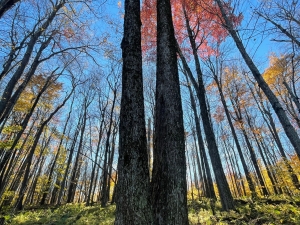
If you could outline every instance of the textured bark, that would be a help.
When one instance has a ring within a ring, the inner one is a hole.
[[[140,0],[125,0],[124,35],[121,46],[122,48],[123,68],[122,75],[122,91],[120,117],[119,138],[118,180],[116,194],[116,214],[115,225],[122,225],[129,224],[134,225],[145,224],[143,225],[152,224],[152,213],[150,199],[150,185],[148,165],[146,131],[145,126],[144,103],[143,92],[142,69],[141,34],[140,5]]]
[[[222,0],[215,0],[219,7],[223,17],[225,24],[226,28],[232,37],[245,62],[252,73],[255,79],[262,90],[270,102],[274,110],[277,115],[282,126],[286,134],[294,148],[299,158],[300,158],[300,139],[295,129],[290,122],[281,104],[264,79],[256,66],[250,57],[245,48],[237,33],[237,32],[234,28],[232,23],[228,17],[223,6]]]
[[[176,50],[176,42],[175,38],[171,12],[170,0],[157,0],[157,62],[156,83],[155,128],[154,147],[153,154],[154,158],[152,180],[152,203],[154,214],[154,224],[159,225],[166,225],[170,224],[177,225],[188,225],[187,200],[186,163],[185,156],[184,130],[183,123],[183,115],[181,101],[178,72]]]

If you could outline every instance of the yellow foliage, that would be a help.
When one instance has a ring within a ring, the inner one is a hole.
[[[270,65],[263,74],[263,76],[267,83],[272,86],[273,85],[277,85],[278,83],[282,83],[282,80],[284,75],[286,71],[286,61],[284,56],[278,57],[274,55],[271,55],[269,58],[270,63],[269,63]]]

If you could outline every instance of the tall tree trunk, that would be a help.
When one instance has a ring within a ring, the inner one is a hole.
[[[195,89],[197,93],[197,97],[199,98],[200,108],[201,115],[205,134],[207,142],[209,153],[211,160],[219,192],[223,210],[227,210],[234,209],[234,204],[233,200],[227,180],[223,169],[217,144],[210,118],[208,106],[206,102],[206,92],[204,84],[202,71],[200,65],[200,61],[198,55],[195,39],[191,27],[190,27],[188,18],[185,10],[184,10],[186,22],[186,26],[191,46],[192,47],[195,64],[198,81],[198,84],[192,84],[196,87]],[[191,77],[190,77],[191,81],[194,83]]]
[[[140,0],[125,0],[124,34],[121,46],[122,48],[123,67],[122,76],[122,91],[120,116],[119,139],[118,179],[116,197],[116,210],[115,225],[122,225],[129,224],[133,225],[146,224],[153,224],[153,220],[150,199],[150,183],[148,166],[147,147],[144,107],[142,71],[141,33],[140,6]]]
[[[184,135],[183,116],[180,92],[179,80],[176,51],[176,42],[174,34],[174,29],[172,19],[170,0],[157,0],[157,59],[155,111],[155,131],[153,157],[154,157],[152,179],[152,203],[154,214],[154,224],[159,225],[171,224],[176,225],[188,225],[187,199],[186,162],[185,155],[185,144]]]
[[[23,58],[20,63],[20,65],[12,76],[8,83],[7,84],[4,91],[3,92],[0,102],[0,119],[4,118],[7,115],[4,115],[6,107],[10,104],[9,101],[11,100],[11,96],[18,82],[30,60],[34,47],[38,40],[38,39],[43,33],[51,24],[57,14],[58,10],[64,6],[65,2],[65,0],[63,0],[53,7],[53,10],[43,24],[39,27],[37,29],[30,37],[26,51]],[[42,54],[43,48],[46,48],[45,44],[47,45],[47,41],[43,44],[41,45],[39,54]]]
[[[115,180],[112,179],[113,161],[115,154],[115,149],[116,145],[115,140],[116,142],[116,136],[118,131],[117,126],[118,128],[118,123],[116,122],[114,126],[115,126],[114,128],[113,135],[111,143],[111,152],[109,157],[108,166],[108,178],[107,191],[106,191],[108,195],[107,197],[107,201],[111,200],[110,199],[111,182]]]
[[[15,153],[16,151],[16,147],[23,133],[26,128],[31,117],[42,95],[47,89],[51,83],[52,76],[49,76],[46,81],[42,88],[39,92],[35,99],[33,104],[31,108],[27,114],[26,115],[21,124],[21,128],[16,135],[12,144],[12,145],[3,158],[0,164],[1,171],[0,178],[0,194],[2,189],[2,184],[6,183],[5,180],[4,172],[8,175],[9,169],[6,170],[6,168],[12,168],[11,167],[7,167],[8,163],[8,160],[10,155]]]
[[[259,108],[260,109],[264,119],[265,120],[270,131],[273,137],[281,155],[287,168],[289,173],[290,173],[291,178],[294,185],[298,190],[300,189],[300,185],[299,180],[292,167],[289,162],[278,134],[277,132],[275,123],[271,113],[269,109],[265,107],[262,101],[262,96],[258,93],[260,99],[259,100],[256,98],[254,93],[252,89],[251,88],[251,92]]]
[[[80,127],[82,126],[81,122],[82,118],[81,119],[82,115],[80,115],[78,121],[77,127],[76,127],[72,142],[72,143],[69,149],[70,152],[69,155],[66,165],[66,167],[61,184],[61,185],[58,196],[57,203],[59,205],[61,204],[63,195],[65,190],[66,182],[71,164],[74,152],[75,152],[75,147],[79,133],[80,133]]]

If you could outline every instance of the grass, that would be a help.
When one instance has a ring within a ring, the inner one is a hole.
[[[15,215],[14,214],[5,216],[7,224],[18,225],[78,225],[89,224],[94,225],[94,224],[112,225],[114,220],[115,205],[112,205],[105,208],[100,208],[100,206],[91,206],[87,207],[83,204],[67,204],[60,207],[56,209],[39,209],[25,210]]]
[[[235,211],[223,212],[219,202],[216,203],[215,209],[216,213],[213,216],[208,199],[204,199],[200,201],[189,201],[189,220],[191,225],[221,225],[225,224],[252,225],[272,225],[285,224],[294,225],[299,224],[300,218],[300,213],[299,206],[291,202],[268,200],[264,199],[258,200],[254,203],[246,200],[237,201],[237,207]],[[13,214],[8,212],[4,215],[7,224],[26,225],[78,225],[82,224],[91,225],[95,224],[108,225],[113,225],[114,221],[115,205],[110,205],[105,208],[101,208],[99,205],[87,207],[83,204],[67,204],[57,208],[31,209],[27,209],[22,211],[17,214]]]

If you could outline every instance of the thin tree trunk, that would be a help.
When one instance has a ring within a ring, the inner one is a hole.
[[[206,92],[204,84],[202,71],[200,65],[200,61],[198,55],[196,44],[193,33],[189,24],[189,21],[186,13],[184,9],[186,22],[186,26],[191,46],[192,47],[195,64],[198,81],[198,84],[193,84],[197,93],[197,96],[199,99],[201,114],[204,130],[208,146],[210,156],[219,192],[222,206],[223,210],[227,210],[234,209],[234,204],[233,200],[227,180],[223,169],[222,164],[220,157],[219,152],[214,133],[210,118],[208,106],[206,102]],[[191,77],[190,77],[192,82],[194,83]]]
[[[232,122],[231,118],[225,99],[221,85],[221,84],[216,76],[215,75],[214,79],[217,85],[221,100],[229,126],[234,139],[239,156],[241,160],[242,166],[244,170],[246,179],[248,183],[251,194],[251,195],[253,198],[257,197],[255,190],[255,187],[252,180],[246,163],[244,157],[235,129]]]
[[[99,153],[100,151],[100,145],[102,138],[103,132],[104,118],[106,109],[108,102],[107,100],[107,103],[101,111],[101,119],[100,126],[99,130],[98,141],[96,149],[95,163],[93,165],[91,177],[90,185],[86,202],[86,206],[90,206],[90,200],[92,205],[93,203],[93,198],[96,185],[97,181],[96,184],[94,181],[98,180],[97,179],[98,172],[96,173],[96,169],[98,166],[97,167]],[[93,189],[93,185],[95,183],[94,187]],[[96,176],[94,175],[96,174]]]
[[[85,129],[86,125],[87,117],[87,109],[89,104],[87,98],[84,99],[84,104],[83,109],[84,111],[82,119],[82,125],[80,131],[80,138],[77,150],[75,161],[71,175],[70,182],[70,184],[67,195],[67,203],[69,203],[73,202],[78,181],[79,175],[79,170],[81,166],[81,158],[82,158],[81,154],[83,143]]]
[[[42,205],[44,205],[46,201],[47,196],[50,191],[50,186],[52,181],[54,169],[59,156],[62,144],[65,134],[68,122],[70,118],[72,110],[73,104],[75,97],[73,97],[72,102],[70,106],[70,110],[67,117],[63,130],[61,139],[60,140],[56,154],[49,172],[49,175],[47,181],[46,187],[42,197],[42,199],[40,203]]]
[[[20,210],[24,209],[23,208],[23,200],[25,193],[28,181],[28,180],[30,169],[31,164],[34,153],[40,137],[43,132],[44,127],[48,124],[48,123],[59,110],[61,108],[62,108],[70,97],[74,90],[74,87],[71,92],[69,94],[64,100],[49,116],[46,120],[42,122],[42,123],[38,129],[37,133],[35,137],[34,142],[29,152],[29,154],[26,159],[26,168],[24,176],[20,190],[20,193],[17,201],[15,205],[15,209]]]
[[[53,10],[45,21],[41,26],[41,27],[37,28],[37,31],[33,33],[30,37],[26,51],[22,60],[21,61],[20,65],[15,72],[7,84],[4,91],[3,92],[2,97],[0,101],[0,119],[5,117],[7,115],[2,115],[5,111],[6,107],[11,99],[11,96],[14,89],[30,60],[34,47],[38,40],[38,39],[43,33],[51,24],[57,13],[59,9],[63,7],[65,3],[65,0],[63,0],[53,8]],[[41,49],[45,47],[44,45],[41,45]]]
[[[216,195],[214,189],[213,182],[206,152],[201,130],[200,123],[196,107],[196,102],[192,92],[192,90],[190,86],[188,86],[189,91],[190,95],[192,109],[193,111],[196,129],[196,131],[198,139],[199,150],[203,167],[204,167],[203,171],[205,179],[204,181],[205,187],[205,192],[206,196],[212,199],[216,199]]]
[[[115,88],[113,91],[114,95],[112,104],[111,109],[109,121],[109,125],[106,137],[106,143],[104,156],[103,169],[103,179],[101,197],[101,207],[106,207],[108,200],[109,193],[107,193],[108,181],[109,183],[108,175],[109,171],[108,170],[109,166],[108,163],[109,157],[110,143],[110,139],[113,122],[113,115],[116,99],[117,90]]]

